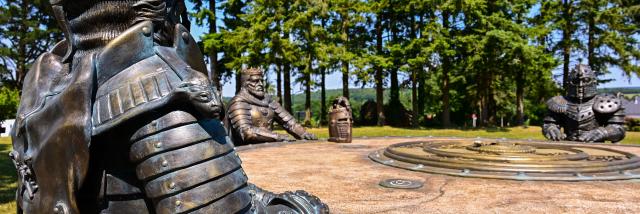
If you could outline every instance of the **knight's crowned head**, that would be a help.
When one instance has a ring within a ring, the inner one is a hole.
[[[263,77],[264,73],[261,69],[257,68],[247,68],[249,69],[244,69],[242,72],[241,79],[242,85],[249,93],[258,98],[263,98],[264,96]]]
[[[591,98],[595,96],[597,92],[597,78],[596,73],[592,71],[588,65],[582,64],[578,64],[569,72],[569,77],[567,89],[568,96],[572,98],[581,99],[587,99]]]

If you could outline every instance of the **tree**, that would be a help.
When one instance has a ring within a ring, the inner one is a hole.
[[[47,51],[57,42],[62,41],[62,33],[58,30],[56,22],[52,15],[48,1],[34,0],[2,0],[0,3],[0,75],[5,85],[21,89],[25,77],[31,64],[43,53]]]
[[[10,87],[2,86],[4,87],[0,87],[0,121],[3,121],[7,119],[15,118],[16,115],[19,102],[20,99],[19,90]]]
[[[224,69],[217,68],[225,65],[218,63],[218,51],[220,44],[220,36],[217,32],[216,1],[214,0],[188,0],[194,3],[194,9],[197,11],[191,15],[196,18],[197,25],[203,25],[205,20],[208,25],[209,31],[206,37],[209,38],[205,44],[204,50],[205,49],[210,61],[209,62],[210,67],[208,73],[210,79],[214,85],[219,91],[222,89],[221,80],[221,76],[220,71]],[[208,7],[203,7],[203,5],[206,1],[208,3]]]

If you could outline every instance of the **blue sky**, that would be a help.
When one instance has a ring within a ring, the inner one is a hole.
[[[613,79],[613,81],[598,86],[601,88],[624,87],[640,87],[640,77],[632,74],[631,78],[625,75],[619,68],[613,67],[608,69],[612,72],[604,76],[603,79]],[[342,88],[342,80],[340,72],[336,72],[326,76],[326,89],[335,89]],[[232,79],[223,83],[223,96],[230,97],[235,95],[235,78],[230,78]],[[204,27],[208,25],[199,26],[195,25],[192,21],[191,32],[194,38],[199,41],[201,36],[209,30]],[[294,94],[302,93],[303,91],[300,84],[295,84],[291,87],[293,95]],[[561,81],[562,68],[561,65],[557,68],[553,72],[557,78],[556,81],[559,82]],[[215,15],[219,18],[217,25],[221,26],[225,25],[220,20],[221,14],[218,10]],[[193,7],[193,3],[187,2],[187,8],[191,11]],[[362,87],[359,85],[353,85],[353,78],[350,85],[351,88],[357,88]],[[267,78],[272,81],[276,79],[275,75],[270,73],[272,75]],[[320,77],[314,77],[317,79]]]

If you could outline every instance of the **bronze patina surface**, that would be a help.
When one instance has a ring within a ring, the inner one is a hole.
[[[253,68],[243,70],[241,78],[242,85],[239,93],[230,101],[228,111],[231,135],[235,144],[240,145],[281,141],[292,141],[293,139],[288,135],[277,133],[273,131],[273,123],[278,122],[286,131],[297,139],[314,140],[318,138],[314,135],[307,132],[301,125],[297,123],[294,117],[288,112],[270,95],[265,93],[264,88],[264,74],[261,69]]]
[[[553,141],[562,141],[601,142],[610,141],[615,143],[625,138],[624,119],[625,115],[621,100],[620,95],[604,94],[597,94],[597,76],[587,65],[579,64],[570,72],[566,95],[553,97],[547,101],[547,107],[548,111],[547,115],[544,119],[544,123],[542,131],[546,138]]]
[[[329,111],[329,134],[330,136],[328,140],[333,142],[344,143],[350,143],[352,140],[352,128],[353,122],[351,105],[346,97],[339,97],[334,100],[332,105]]]
[[[19,175],[16,195],[17,213],[278,213],[327,213],[328,209],[319,199],[303,191],[276,194],[265,191],[249,183],[233,144],[222,123],[224,113],[220,95],[209,79],[200,49],[190,34],[187,12],[183,0],[124,0],[120,1],[100,0],[80,1],[50,0],[54,12],[66,39],[38,58],[26,76],[12,140],[14,145],[11,156]]]
[[[635,179],[640,178],[640,157],[634,154],[614,149],[573,144],[532,142],[508,140],[482,140],[462,139],[460,140],[432,140],[400,143],[392,145],[384,149],[372,153],[368,156],[376,162],[395,167],[416,171],[466,177],[492,178],[499,179],[526,180],[573,181],[614,180]]]

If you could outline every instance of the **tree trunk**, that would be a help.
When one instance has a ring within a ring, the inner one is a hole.
[[[278,102],[281,106],[283,104],[282,89],[282,64],[281,66],[279,62],[277,62],[276,67],[276,72],[277,78],[276,76],[277,96]]]
[[[326,86],[325,88],[326,73],[325,75],[326,70],[324,67],[320,67],[321,81],[320,85],[321,89],[321,110],[320,121],[321,125],[326,125],[327,123],[327,118],[326,99]]]
[[[563,3],[563,11],[562,16],[565,22],[562,31],[562,44],[563,66],[563,87],[565,91],[567,90],[569,74],[570,59],[571,49],[572,24],[572,1],[568,0],[563,0],[562,5]]]
[[[414,66],[411,70],[412,70],[411,76],[412,88],[412,127],[416,128],[420,125],[418,125],[419,120],[418,115],[418,111],[417,90],[417,78],[418,68]],[[415,13],[413,6],[412,6],[410,10],[411,22],[410,21],[411,27],[411,39],[414,40],[417,38],[416,32],[416,26],[414,13]]]
[[[343,96],[347,98],[349,98],[350,94],[349,93],[349,63],[348,61],[343,59],[342,62],[342,82]],[[345,51],[349,52],[349,39],[348,30],[349,20],[348,13],[341,14],[342,18],[342,29],[341,40],[342,40]]]
[[[236,82],[236,90],[235,94],[238,94],[240,91],[242,84],[241,80],[242,70],[238,70],[237,72],[236,70],[236,76],[235,74]]]
[[[418,110],[417,93],[417,73],[416,69],[413,69],[412,74],[412,100],[412,126],[415,128],[419,127],[418,126],[418,113],[417,108]]]
[[[522,69],[518,69],[516,76],[516,125],[523,125],[524,123],[524,94],[525,74]]]
[[[222,90],[219,71],[217,70],[218,64],[218,60],[216,46],[212,46],[210,54],[209,52],[210,64],[209,77],[214,86],[220,91]],[[209,0],[209,9],[211,13],[209,20],[209,34],[213,34],[217,33],[216,18],[216,0]]]
[[[449,77],[450,61],[449,56],[444,55],[443,58],[442,70],[443,74],[442,81],[442,99],[443,103],[442,122],[444,127],[447,128],[451,126],[450,117],[450,106]],[[443,28],[448,31],[449,29],[449,12],[443,12]]]
[[[304,73],[305,95],[305,114],[304,125],[308,127],[311,127],[311,75],[313,72],[313,66],[312,68],[314,58],[313,51],[311,44],[307,44],[308,46],[308,57],[307,61],[306,72]],[[311,28],[312,27],[308,26],[307,38],[307,42],[312,40],[311,32]]]
[[[587,50],[588,64],[590,68],[595,70],[599,72],[601,68],[597,68],[595,64],[595,57],[594,53],[595,49],[595,32],[596,28],[595,23],[595,14],[590,13],[588,17],[587,16],[588,22],[588,39]]]
[[[423,115],[425,110],[425,106],[426,98],[427,97],[425,84],[426,74],[424,69],[422,68],[428,68],[430,67],[428,63],[420,69],[418,71],[418,111],[420,115]],[[419,24],[418,26],[420,38],[424,38],[422,28],[424,21],[424,16],[421,14],[419,17]]]
[[[291,75],[291,67],[290,60],[286,59],[281,62],[284,64],[283,75],[283,94],[284,100],[283,105],[286,111],[287,111],[293,114],[292,110],[291,83],[290,77]],[[285,33],[284,31],[283,40],[289,40],[289,35],[286,31]],[[284,59],[284,54],[283,57]]]
[[[285,62],[283,74],[284,95],[284,109],[293,114],[292,109],[291,89],[290,72],[290,64],[287,62]]]
[[[383,70],[381,66],[377,65],[375,67],[375,73],[376,95],[376,109],[378,116],[377,126],[382,126],[385,124],[384,105],[383,106],[384,98],[384,91],[383,86],[384,82],[383,75]],[[383,55],[382,46],[382,31],[383,33],[382,24],[383,15],[379,14],[376,21],[376,47],[377,55],[381,56]]]
[[[349,92],[349,64],[348,62],[343,60],[342,63],[342,84],[343,96],[347,98],[348,99],[350,95]]]
[[[305,114],[304,125],[308,127],[312,126],[311,125],[311,71],[313,71],[309,68],[305,74],[304,78],[305,90]],[[310,62],[308,66],[312,66]]]
[[[21,3],[21,22],[23,23],[19,28],[23,28],[19,33],[21,34],[19,39],[18,50],[18,58],[16,61],[16,85],[19,90],[22,90],[23,83],[26,76],[27,71],[27,45],[25,41],[26,37],[27,31],[28,26],[26,22],[28,21],[29,6],[31,2],[27,0],[23,0]]]

